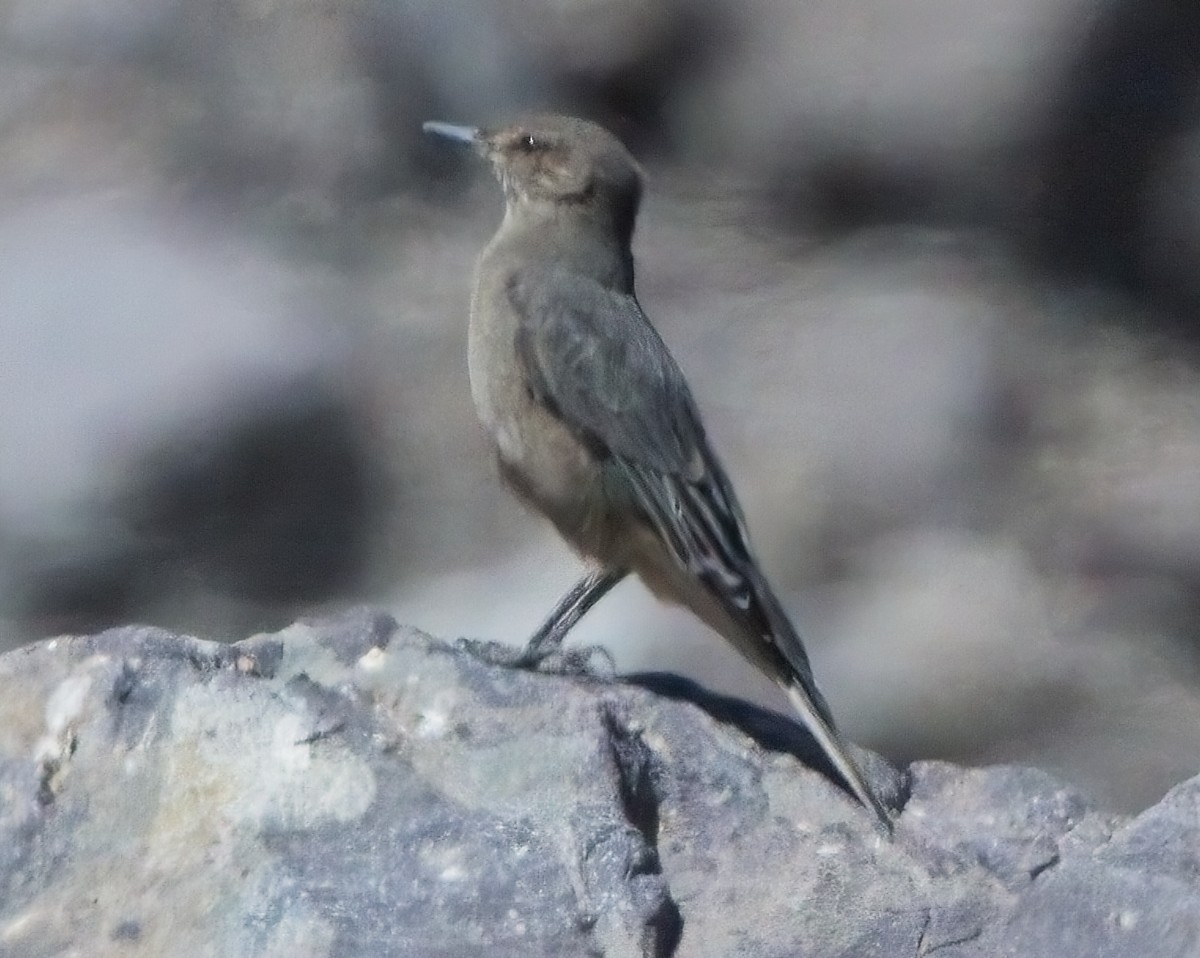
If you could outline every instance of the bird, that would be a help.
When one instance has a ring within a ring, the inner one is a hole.
[[[589,120],[543,113],[490,129],[432,120],[422,125],[425,132],[469,147],[491,165],[505,196],[504,219],[476,263],[468,331],[468,372],[475,409],[494,445],[500,476],[511,491],[550,522],[589,564],[590,570],[557,605],[513,663],[532,667],[556,652],[575,622],[627,575],[634,572],[659,599],[688,608],[784,690],[804,725],[854,797],[891,833],[892,820],[847,749],[816,681],[804,645],[751,550],[746,521],[724,467],[709,443],[699,411],[683,372],[638,302],[631,244],[645,181],[642,169],[618,137]]]

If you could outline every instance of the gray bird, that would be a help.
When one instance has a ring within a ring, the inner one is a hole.
[[[501,476],[518,496],[546,517],[596,569],[569,591],[515,662],[532,666],[557,650],[568,631],[588,609],[632,570],[660,599],[685,605],[786,691],[808,730],[855,796],[890,830],[890,818],[842,743],[799,637],[752,555],[745,521],[729,480],[710,446],[685,377],[636,300],[631,242],[642,191],[641,169],[617,137],[589,121],[558,116],[539,116],[492,131],[437,122],[425,123],[425,131],[470,145],[493,165],[507,198],[503,222],[477,262],[469,331],[469,371],[472,394],[480,419],[494,440]]]

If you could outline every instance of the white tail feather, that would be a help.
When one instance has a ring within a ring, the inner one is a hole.
[[[793,684],[786,687],[788,696],[804,724],[844,781],[864,807],[873,811],[890,835],[893,827],[892,821],[887,811],[868,785],[862,773],[843,745],[834,731],[824,720],[805,692],[800,686]]]

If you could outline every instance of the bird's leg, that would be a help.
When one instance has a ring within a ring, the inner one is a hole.
[[[558,603],[545,621],[533,635],[521,655],[518,663],[524,666],[534,666],[557,651],[571,628],[602,598],[627,575],[626,569],[592,571],[574,585]]]
[[[572,674],[589,672],[589,661],[597,649],[590,648],[562,654],[560,647],[569,631],[587,611],[626,576],[626,569],[589,572],[557,604],[549,616],[522,650],[491,641],[460,639],[456,645],[488,664],[512,668],[554,671]],[[612,671],[612,658],[602,649],[598,649],[606,655]]]

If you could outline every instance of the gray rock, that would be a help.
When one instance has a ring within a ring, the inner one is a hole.
[[[1042,772],[1025,768],[964,769],[941,763],[916,763],[902,775],[864,755],[872,775],[899,810],[894,840],[883,839],[847,795],[796,759],[807,747],[796,726],[782,718],[659,675],[620,684],[585,675],[529,674],[498,669],[377,613],[359,611],[224,645],[139,626],[51,640],[0,656],[0,956],[105,955],[521,956],[1014,955],[1192,955],[1200,945],[1199,779],[1186,783],[1136,819],[1106,816]]]

